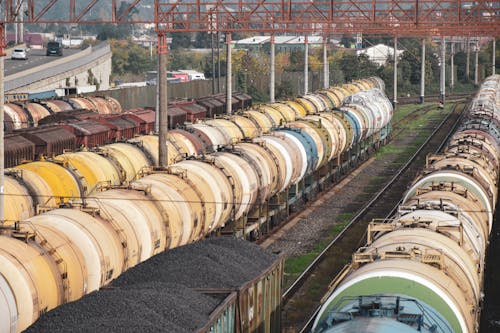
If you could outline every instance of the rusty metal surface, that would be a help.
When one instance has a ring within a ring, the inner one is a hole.
[[[80,146],[93,147],[103,145],[109,142],[109,134],[108,136],[109,129],[108,127],[95,121],[91,120],[84,120],[82,121],[69,122],[67,125],[61,125],[70,130],[77,136],[77,145]]]
[[[134,134],[136,135],[143,134],[147,134],[146,129],[147,125],[145,120],[138,116],[131,113],[126,113],[128,114],[121,114],[121,117],[126,120],[130,122],[135,124],[135,130]]]
[[[21,135],[17,134],[12,134],[10,135],[6,135],[4,139],[5,147],[4,157],[5,163],[5,167],[9,168],[20,164],[24,161],[34,160],[35,156],[35,144]]]
[[[226,105],[226,95],[224,94],[218,94],[213,96],[214,98],[214,99],[218,100],[225,105]],[[232,96],[231,101],[232,105],[232,109],[234,110],[238,109],[239,100],[233,95]]]
[[[225,105],[219,101],[215,99],[207,97],[207,98],[200,99],[196,101],[196,103],[204,107],[207,111],[207,117],[210,118],[214,117],[216,114],[220,114],[224,113],[225,109]]]
[[[205,153],[207,149],[206,143],[202,141],[200,137],[188,131],[179,129],[176,129],[169,131],[169,134],[176,134],[181,135],[192,144],[196,151],[196,155],[201,155]]]
[[[239,100],[241,104],[240,103],[240,108],[244,108],[249,107],[252,105],[252,97],[245,93],[237,92],[232,95]]]
[[[79,110],[63,111],[57,112],[50,115],[42,119],[38,123],[39,125],[54,124],[54,123],[71,121],[80,120],[91,118],[98,114],[94,112],[89,110],[83,109],[77,109]]]
[[[38,121],[43,118],[49,115],[50,115],[50,111],[40,104],[36,103],[26,103],[25,102],[24,107],[30,114],[33,120],[33,125],[36,126],[38,125]]]
[[[125,138],[128,139],[133,138],[135,133],[138,132],[137,124],[130,120],[124,118],[120,115],[112,115],[114,116],[109,116],[97,118],[95,120],[99,122],[110,128],[110,133],[113,133],[110,138],[113,142],[113,139],[120,140]]]
[[[4,113],[10,116],[13,122],[14,129],[25,128],[33,125],[33,120],[30,114],[21,106],[16,103],[6,103],[4,106]]]
[[[174,104],[172,104],[186,112],[187,116],[187,120],[191,122],[194,122],[199,119],[204,119],[206,116],[206,109],[200,105],[196,104],[193,102],[178,102]]]
[[[21,131],[19,134],[32,142],[36,145],[35,154],[39,159],[42,155],[51,156],[62,154],[65,149],[75,150],[76,146],[76,139],[72,132],[62,127],[51,127],[44,128],[38,128]]]
[[[84,109],[94,111],[96,112],[96,108],[94,104],[88,99],[81,97],[73,97],[68,99],[68,102],[72,105],[74,109]]]
[[[128,112],[129,113],[141,119],[144,123],[144,133],[148,134],[149,133],[154,131],[154,127],[155,123],[156,115],[155,111],[153,109],[143,108],[139,108],[137,109],[127,110]]]
[[[63,100],[59,100],[55,99],[54,100],[46,101],[42,102],[42,105],[44,105],[53,112],[58,113],[56,112],[68,111],[73,110],[73,107],[67,102]]]
[[[14,130],[14,122],[10,115],[9,114],[4,112],[4,128],[6,133],[8,133]]]
[[[183,110],[179,108],[175,107],[172,107],[168,108],[168,127],[170,128],[174,128],[178,126],[179,125],[183,125],[185,121],[186,123],[187,117],[187,113]]]
[[[107,100],[101,97],[92,97],[90,96],[86,98],[93,103],[95,107],[95,108],[99,114],[109,114],[114,113],[113,110],[112,106],[109,104]]]

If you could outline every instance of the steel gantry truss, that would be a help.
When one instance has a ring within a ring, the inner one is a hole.
[[[32,0],[2,0],[3,23],[23,22],[28,23],[79,23],[83,24],[102,23],[156,23],[157,30],[172,32],[188,32],[216,30],[225,32],[246,31],[277,33],[289,32],[306,33],[353,33],[376,34],[396,34],[400,36],[434,36],[438,35],[453,36],[500,36],[500,1],[424,0],[127,0]],[[150,17],[130,14],[137,8],[140,12],[149,7]],[[92,13],[92,8],[98,5],[107,9],[97,15]],[[64,13],[55,17],[53,13],[56,8]],[[20,10],[23,1],[25,10]]]

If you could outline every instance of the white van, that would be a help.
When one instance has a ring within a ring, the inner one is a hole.
[[[177,70],[180,72],[188,74],[189,79],[190,81],[195,80],[204,80],[206,79],[204,73],[198,72],[194,70]]]

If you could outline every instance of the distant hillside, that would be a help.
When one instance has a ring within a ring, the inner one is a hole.
[[[95,4],[83,18],[83,20],[96,20],[100,19],[105,20],[111,20],[112,1],[108,1],[100,0]],[[43,20],[69,20],[70,6],[70,1],[59,1],[43,15]],[[154,14],[154,0],[141,0],[139,4],[135,8],[131,15],[136,15],[141,18],[145,19],[152,18]],[[81,13],[88,5],[92,1],[89,0],[85,1],[76,1],[76,14]],[[51,0],[41,0],[35,2],[36,13],[39,13],[47,4]],[[125,9],[133,1],[130,0],[126,1],[117,1],[119,10],[121,8]]]

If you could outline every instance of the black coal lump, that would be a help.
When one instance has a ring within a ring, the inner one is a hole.
[[[26,332],[104,332],[108,333],[119,332],[192,332],[202,327],[208,322],[210,313],[219,305],[221,300],[177,284],[171,284],[156,282],[146,282],[123,288],[104,289],[98,292],[94,292],[77,301],[63,305],[43,315],[36,323],[26,330]]]
[[[219,237],[205,240],[164,252],[155,256],[124,273],[113,282],[114,286],[122,286],[132,285],[146,279],[150,281],[171,282],[181,283],[189,288],[219,288],[236,289],[259,276],[277,260],[278,256],[269,252],[250,242],[230,237]]]

